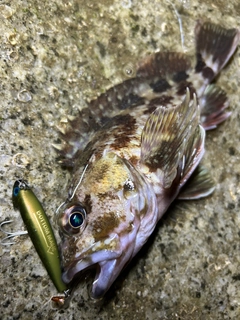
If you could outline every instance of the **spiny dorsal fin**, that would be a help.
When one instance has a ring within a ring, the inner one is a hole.
[[[141,162],[147,165],[152,170],[161,169],[164,175],[164,179],[163,184],[165,188],[170,187],[176,176],[180,166],[182,166],[181,170],[182,172],[181,176],[185,175],[186,167],[189,166],[193,161],[189,161],[188,150],[189,148],[194,147],[193,142],[199,139],[203,144],[204,140],[204,135],[198,124],[199,122],[199,108],[198,108],[195,94],[193,100],[190,100],[190,93],[188,87],[186,91],[186,96],[183,102],[179,106],[170,108],[159,107],[151,114],[146,123],[142,132],[141,143]],[[201,152],[198,157],[202,156]],[[189,152],[193,153],[193,149]]]
[[[60,138],[64,143],[55,146],[56,151],[57,150],[60,157],[60,162],[65,166],[73,166],[77,152],[83,150],[94,134],[98,130],[120,112],[128,108],[133,108],[137,105],[143,102],[144,99],[135,92],[142,82],[140,78],[127,79],[122,83],[111,88],[97,98],[89,103],[87,108],[83,108],[75,119],[69,120],[65,132],[59,132]]]
[[[215,187],[214,181],[213,180],[208,170],[204,167],[200,165],[199,165],[193,173],[189,180],[187,182],[183,187],[180,192],[178,196],[178,199],[185,200],[190,200],[197,199],[208,196],[209,195],[214,191]]]
[[[84,110],[79,111],[79,116],[73,119],[69,118],[65,129],[59,131],[59,136],[61,140],[61,144],[54,144],[53,146],[59,154],[58,161],[62,166],[69,167],[74,167],[74,162],[75,156],[79,150],[83,150],[83,149],[92,137],[94,132],[98,130],[100,126],[99,125],[93,115],[91,109],[87,108],[82,109]]]

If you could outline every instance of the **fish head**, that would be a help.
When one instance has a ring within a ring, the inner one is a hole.
[[[112,284],[124,267],[144,244],[156,225],[156,212],[157,208],[155,196],[151,186],[141,174],[127,161],[112,152],[108,152],[98,159],[92,160],[85,171],[81,170],[78,177],[81,176],[81,183],[75,183],[74,194],[71,200],[66,202],[65,207],[58,215],[58,221],[61,231],[62,240],[61,249],[63,268],[63,279],[67,284],[76,279],[77,274],[91,267],[96,267],[96,275],[93,283],[91,296],[96,299],[101,298]]]

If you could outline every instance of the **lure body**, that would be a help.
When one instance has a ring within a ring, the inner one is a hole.
[[[57,245],[55,237],[52,228],[46,215],[41,204],[31,189],[28,185],[24,180],[17,180],[14,184],[12,197],[13,203],[15,209],[19,209],[23,220],[26,226],[29,235],[38,254],[50,277],[56,288],[60,292],[66,292],[67,287],[62,280],[61,275],[61,267],[59,254]]]

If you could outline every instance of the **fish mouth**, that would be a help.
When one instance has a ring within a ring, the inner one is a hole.
[[[112,250],[108,249],[104,249],[97,251],[97,247],[95,244],[92,248],[76,257],[74,262],[64,268],[65,270],[62,275],[63,281],[68,284],[74,282],[79,275],[86,270],[93,267],[96,271],[95,278],[92,285],[92,290],[90,294],[92,299],[101,299],[110,287],[122,269],[117,268],[119,265],[119,261],[123,254],[123,252],[120,248]]]

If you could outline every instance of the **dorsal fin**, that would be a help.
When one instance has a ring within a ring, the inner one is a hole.
[[[219,124],[227,119],[231,114],[231,112],[227,112],[224,110],[228,107],[229,103],[226,93],[221,89],[215,85],[211,83],[206,89],[203,96],[200,98],[199,102],[201,109],[201,123],[205,130],[208,130],[216,128],[218,124]]]
[[[103,125],[120,112],[128,108],[133,108],[141,103],[145,100],[137,94],[137,89],[143,81],[139,78],[127,79],[122,83],[111,88],[97,98],[89,103],[87,107],[79,111],[79,115],[73,120],[69,120],[67,128],[64,132],[60,132],[60,138],[62,139],[63,143],[59,145],[54,145],[58,152],[60,157],[60,161],[63,165],[70,166],[74,166],[74,159],[77,152],[83,150],[95,132],[100,129]]]
[[[158,76],[160,78],[164,78],[169,75],[174,81],[175,78],[178,82],[184,79],[179,79],[185,77],[186,77],[186,71],[191,68],[191,61],[190,57],[185,54],[177,52],[158,52],[148,56],[141,61],[138,68],[137,72],[137,76],[143,78],[154,77]]]

